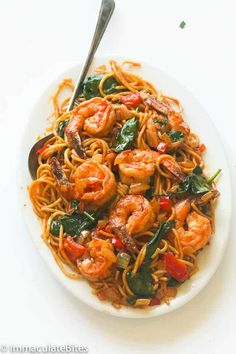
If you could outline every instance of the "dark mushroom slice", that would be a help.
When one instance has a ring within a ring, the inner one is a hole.
[[[156,98],[152,96],[148,96],[148,97],[144,99],[144,102],[149,105],[153,108],[158,112],[164,115],[165,116],[167,116],[173,111],[169,108],[170,107]]]
[[[166,172],[171,174],[174,178],[182,182],[183,181],[186,179],[186,175],[182,172],[180,167],[177,165],[173,163],[168,159],[166,159],[162,161],[161,164]]]
[[[114,228],[113,230],[115,234],[119,237],[122,243],[126,246],[127,250],[131,252],[132,253],[136,253],[138,250],[136,245],[132,237],[127,231],[125,226],[124,226],[120,228]]]

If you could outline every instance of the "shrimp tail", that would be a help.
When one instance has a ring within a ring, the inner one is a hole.
[[[73,189],[72,184],[71,184],[62,168],[62,167],[60,163],[56,157],[52,157],[50,160],[49,164],[50,164],[52,171],[60,188],[61,192],[67,192],[72,190]]]
[[[80,135],[78,131],[76,119],[73,117],[69,123],[65,130],[66,136],[70,147],[74,149],[80,158],[81,157],[83,160],[86,157],[85,152],[82,146],[82,143]]]
[[[126,246],[127,250],[131,252],[132,253],[137,253],[138,250],[136,245],[132,237],[127,231],[125,226],[120,227],[122,228],[114,228],[113,230],[115,234],[119,237],[122,243]]]
[[[58,184],[61,185],[69,184],[70,183],[61,166],[60,163],[56,157],[52,157],[49,163],[51,167],[53,173],[56,179]]]
[[[86,155],[84,149],[83,149],[81,140],[80,136],[78,132],[76,132],[73,138],[73,147],[80,158],[81,157],[83,159],[87,158],[86,157]]]

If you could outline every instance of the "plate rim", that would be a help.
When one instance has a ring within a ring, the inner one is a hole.
[[[189,296],[185,297],[182,300],[170,305],[163,304],[159,307],[148,310],[127,308],[123,306],[118,310],[116,309],[109,303],[109,310],[104,308],[104,302],[99,301],[96,296],[91,293],[91,298],[96,301],[90,301],[76,295],[69,284],[66,277],[61,271],[55,262],[53,256],[47,257],[38,247],[27,220],[26,213],[22,205],[24,198],[25,191],[20,188],[20,194],[21,210],[28,232],[33,243],[38,252],[58,281],[74,296],[83,303],[99,311],[116,317],[131,318],[148,318],[155,317],[172,312],[190,301],[199,293],[203,290],[213,277],[221,262],[228,242],[232,218],[232,193],[229,193],[228,199],[230,205],[228,209],[228,221],[226,226],[225,224],[225,240],[223,245],[221,254],[217,259],[207,280],[205,280],[201,286],[191,289]],[[192,92],[174,77],[150,62],[148,60],[140,58],[139,62],[141,63],[143,67],[148,67],[153,72],[156,70],[160,72],[169,80],[179,87],[192,98],[205,114],[209,122],[214,127],[214,134],[219,142],[221,147],[226,169],[224,171],[225,178],[227,178],[229,183],[229,191],[232,191],[232,180],[227,155],[219,133],[213,121],[204,106],[199,101]],[[28,118],[25,124],[18,153],[18,172],[19,178],[17,178],[19,186],[24,186],[24,180],[25,168],[28,170],[28,165],[23,169],[22,170],[21,158],[24,154],[24,148],[26,131],[36,107],[43,98],[48,90],[53,86],[57,84],[61,77],[66,77],[69,71],[74,71],[81,67],[82,63],[80,62],[76,64],[70,65],[51,80],[34,101],[29,113]],[[113,58],[118,61],[129,60],[137,61],[138,60],[129,56],[128,59],[116,54],[107,54],[105,55],[99,55],[95,57],[93,62],[101,60],[107,63],[110,58]],[[42,242],[44,247],[48,249],[39,234],[38,236]],[[74,280],[69,279],[69,281],[74,282]],[[31,203],[29,208],[32,208]],[[58,269],[55,269],[55,264]],[[39,220],[37,216],[34,217]]]

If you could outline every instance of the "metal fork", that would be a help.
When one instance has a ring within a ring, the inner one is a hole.
[[[115,2],[112,0],[102,0],[96,27],[90,48],[88,54],[87,58],[84,63],[81,71],[78,78],[72,95],[68,104],[67,111],[69,111],[73,109],[76,99],[81,90],[81,85],[84,80],[86,76],[95,54],[112,15],[115,7]],[[28,166],[32,179],[36,179],[38,164],[37,150],[41,148],[46,142],[48,140],[53,137],[53,133],[37,141],[31,149],[28,158]]]

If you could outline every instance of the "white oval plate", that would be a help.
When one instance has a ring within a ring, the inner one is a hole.
[[[23,214],[33,241],[39,252],[49,267],[60,282],[73,294],[80,300],[92,307],[98,310],[118,317],[137,318],[144,318],[157,316],[174,310],[185,304],[200,292],[214,274],[221,260],[226,244],[229,232],[231,208],[231,191],[229,171],[223,149],[216,130],[206,112],[192,94],[172,78],[158,69],[148,64],[142,63],[142,67],[134,70],[137,74],[150,81],[159,89],[160,89],[166,94],[178,98],[182,104],[184,109],[186,120],[189,124],[193,132],[197,133],[200,137],[201,141],[207,146],[207,151],[204,157],[207,168],[207,173],[211,174],[215,172],[217,168],[222,168],[222,174],[219,179],[218,184],[218,188],[221,193],[216,210],[216,231],[212,238],[210,246],[205,248],[203,252],[199,255],[199,270],[190,280],[185,282],[179,289],[177,297],[171,301],[170,305],[163,304],[163,305],[146,309],[136,309],[123,307],[118,310],[108,303],[99,301],[97,297],[92,294],[91,289],[86,281],[82,280],[71,280],[64,275],[59,268],[50,252],[40,237],[41,233],[41,226],[39,221],[32,209],[30,200],[28,196],[27,187],[31,180],[28,170],[27,160],[30,149],[39,133],[42,137],[45,129],[49,124],[47,118],[52,111],[52,104],[49,99],[60,81],[66,77],[71,77],[74,81],[77,78],[81,65],[74,66],[63,73],[45,90],[35,106],[29,118],[28,124],[24,134],[20,157],[20,174],[21,172],[20,185],[24,187],[21,189],[22,203],[27,205],[23,208]],[[108,62],[108,57],[96,57],[93,62],[90,73],[98,66]],[[127,59],[119,57],[109,57],[120,61]]]

